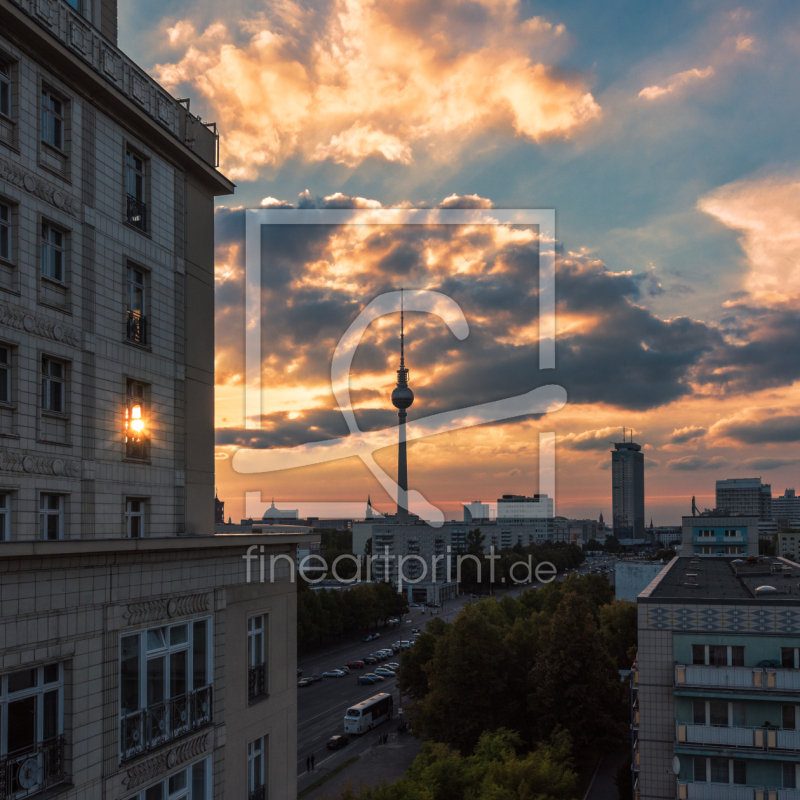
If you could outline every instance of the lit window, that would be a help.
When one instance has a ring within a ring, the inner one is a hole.
[[[0,345],[0,403],[11,403],[11,358],[9,348]]]
[[[41,493],[40,498],[40,536],[42,540],[58,540],[63,538],[63,533],[64,499],[63,495]]]
[[[133,380],[128,380],[127,385],[126,424],[126,454],[127,458],[146,459],[149,453],[149,438],[147,429],[146,396],[146,388],[144,384]]]
[[[11,85],[10,68],[7,62],[0,60],[0,115],[11,118]]]
[[[46,223],[42,223],[41,257],[41,268],[43,276],[59,282],[64,282],[65,244],[65,234]]]
[[[42,357],[42,410],[47,412],[60,413],[65,413],[65,386],[66,368],[62,362],[46,357]]]
[[[48,90],[43,88],[41,98],[41,135],[42,141],[60,150],[64,147],[64,103]]]
[[[126,295],[127,313],[127,340],[141,344],[147,344],[146,309],[146,272],[133,267],[127,267]]]
[[[145,522],[145,501],[138,499],[126,499],[126,532],[128,538],[141,538],[144,536]]]
[[[8,205],[0,202],[0,258],[11,261],[12,238],[11,223],[12,223],[11,210]]]

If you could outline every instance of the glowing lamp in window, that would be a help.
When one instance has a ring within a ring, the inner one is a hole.
[[[136,404],[131,407],[131,414],[130,427],[133,432],[140,435],[144,429],[144,421],[142,418],[142,407],[140,404]]]

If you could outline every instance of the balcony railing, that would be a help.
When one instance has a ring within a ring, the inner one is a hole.
[[[147,317],[136,311],[127,310],[127,340],[139,344],[147,344],[148,335],[147,326]]]
[[[23,798],[39,793],[59,784],[65,780],[64,756],[64,737],[60,736],[39,743],[33,748],[16,751],[0,758],[0,800]]]
[[[694,686],[723,689],[727,688],[772,691],[800,691],[800,670],[784,668],[770,668],[735,666],[675,665],[675,682],[677,687],[686,686]]]
[[[678,782],[678,800],[800,800],[800,790],[776,788],[760,787],[705,783],[692,783]]]
[[[259,664],[249,668],[248,675],[248,699],[251,703],[260,697],[266,696],[266,664]]]
[[[209,685],[183,695],[178,696],[126,715],[121,720],[121,745],[122,759],[126,760],[153,749],[211,723],[212,719],[212,686]]]
[[[255,789],[250,792],[248,796],[248,800],[266,800],[266,786],[262,786]]]
[[[147,231],[147,207],[145,203],[132,195],[127,194],[127,222],[141,231]]]
[[[679,744],[695,744],[727,747],[796,752],[800,751],[800,731],[758,727],[735,727],[676,723],[676,739]]]

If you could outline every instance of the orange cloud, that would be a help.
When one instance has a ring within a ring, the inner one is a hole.
[[[582,77],[561,75],[551,68],[564,37],[564,29],[539,18],[522,20],[520,0],[449,0],[423,9],[415,0],[383,4],[370,0],[336,0],[326,19],[297,7],[277,18],[248,20],[240,26],[246,42],[219,22],[198,34],[186,19],[167,30],[170,44],[187,48],[179,61],[155,66],[156,77],[171,91],[189,90],[201,94],[217,119],[224,120],[223,168],[234,180],[255,180],[261,168],[280,165],[287,157],[299,155],[308,160],[330,160],[353,168],[372,156],[407,165],[422,148],[437,158],[452,159],[470,136],[494,126],[537,143],[548,137],[566,137],[602,113]]]
[[[668,79],[668,83],[664,86],[655,85],[643,88],[639,93],[639,97],[649,100],[654,100],[665,95],[674,93],[679,89],[694,82],[707,79],[715,74],[714,68],[710,66],[704,69],[695,68],[678,73],[672,76]]]
[[[800,175],[787,176],[780,174],[764,178],[742,180],[721,187],[700,200],[697,205],[699,209],[713,216],[727,226],[740,232],[740,243],[746,257],[749,270],[744,282],[744,288],[749,293],[751,302],[778,307],[796,303],[800,295]]]

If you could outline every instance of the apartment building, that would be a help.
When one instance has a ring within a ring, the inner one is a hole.
[[[290,582],[298,535],[214,536],[214,338],[213,197],[232,193],[234,186],[217,170],[217,132],[189,112],[189,102],[174,99],[117,47],[116,0],[0,0],[0,797],[208,800],[213,797],[288,798],[295,796],[295,586]],[[273,582],[261,583],[243,558],[252,544],[266,558],[282,556]]]
[[[675,558],[638,597],[638,655],[633,671],[632,707],[634,796],[644,800],[799,800],[800,788],[800,566],[779,558],[704,558],[697,556]]]
[[[759,555],[759,520],[757,516],[742,516],[722,510],[705,511],[698,516],[683,516],[682,521],[682,556],[694,555],[702,557],[726,557],[730,558]]]
[[[729,512],[758,517],[761,522],[769,522],[772,518],[772,505],[771,484],[762,484],[761,478],[748,478],[746,479],[725,479],[716,481],[716,507]]]

